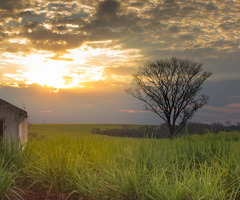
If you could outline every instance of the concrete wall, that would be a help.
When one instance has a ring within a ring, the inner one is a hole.
[[[18,141],[25,143],[27,140],[27,112],[1,99],[0,100],[0,120],[4,122],[3,142],[8,144],[12,142],[20,142]]]
[[[19,138],[22,145],[23,145],[27,142],[28,138],[28,133],[27,135],[28,129],[28,121],[26,117],[19,125]]]

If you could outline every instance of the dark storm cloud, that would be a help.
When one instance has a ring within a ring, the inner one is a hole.
[[[29,22],[25,24],[24,23],[24,28],[27,29],[31,29],[32,30],[36,28],[39,23],[35,21],[31,22]]]
[[[31,34],[24,33],[30,40],[29,46],[32,42],[34,48],[55,51],[58,47],[62,50],[73,48],[82,43],[77,38],[82,38],[85,34],[85,40],[95,41],[102,40],[118,40],[118,44],[126,48],[137,48],[144,52],[154,48],[166,50],[167,47],[177,51],[181,51],[191,47],[208,48],[214,42],[221,41],[228,33],[232,41],[236,41],[237,35],[239,28],[238,2],[225,1],[212,1],[212,3],[199,1],[175,1],[171,0],[161,1],[147,1],[137,0],[129,2],[129,1],[106,0],[102,1],[91,1],[87,0],[77,1],[45,1],[38,3],[35,1],[31,1],[32,7],[31,11],[24,9],[28,8],[29,2],[25,1],[1,1],[2,7],[14,7],[14,3],[19,12],[15,16],[15,20],[9,21],[7,26],[10,31],[19,29],[19,25],[35,32]],[[43,42],[48,43],[48,40],[57,41],[52,36],[61,37],[57,34],[65,35],[67,36],[61,36],[66,43],[65,45],[53,44],[42,45]],[[47,24],[52,27],[46,31],[50,37],[48,39],[41,27]],[[71,36],[77,41],[75,45],[65,39]],[[34,39],[38,33],[43,33],[43,39],[38,37],[38,42]],[[76,24],[80,28],[68,26]],[[239,44],[235,42],[236,49]],[[208,34],[208,39],[203,35]],[[185,40],[189,42],[184,44]],[[4,38],[5,35],[0,38]]]
[[[56,27],[58,31],[62,31],[67,30],[67,27],[63,25],[58,26]]]
[[[230,31],[231,30],[236,31],[240,31],[240,24],[239,23],[231,22],[225,22],[227,23],[222,23],[217,27],[224,31]]]
[[[94,15],[94,20],[92,21],[82,29],[90,33],[91,33],[90,40],[106,40],[106,38],[113,39],[118,39],[123,38],[127,35],[131,35],[132,31],[133,32],[141,31],[143,29],[136,23],[140,20],[139,19],[135,14],[131,13],[125,14],[121,13],[122,10],[120,2],[119,2],[115,0],[106,0],[104,1],[99,3],[99,4]]]
[[[130,6],[136,7],[140,8],[143,7],[146,2],[147,1],[142,1],[144,2],[138,2],[130,3]]]
[[[190,34],[182,34],[184,35],[179,35],[178,39],[182,41],[193,40],[196,38],[192,35]]]
[[[70,24],[73,25],[79,25],[77,26],[82,27],[86,25],[87,23],[86,21],[81,18],[61,18],[63,19],[58,19],[58,21],[55,21],[49,22],[52,26],[53,24],[53,29],[56,28],[60,31],[62,31],[67,30],[72,28],[70,27],[69,29],[66,25]],[[76,31],[80,31],[78,30],[80,29],[76,28],[75,27]]]
[[[70,8],[66,5],[68,4],[58,3],[49,3],[47,6],[47,10],[50,11],[62,11],[67,9],[65,8],[69,9]],[[75,4],[72,4],[73,8]]]
[[[224,41],[217,41],[211,42],[211,45],[215,48],[227,49],[226,50],[229,48],[233,48],[235,45],[236,41],[226,40]],[[237,40],[237,43],[240,43],[240,40]]]
[[[7,36],[6,32],[5,34],[4,32],[5,28],[4,27],[0,25],[0,41],[4,40]]]
[[[36,49],[37,50],[46,50],[59,52],[60,51],[65,51],[68,49],[72,49],[80,46],[87,37],[75,28],[77,27],[72,28],[71,25],[75,25],[84,26],[86,23],[80,18],[89,16],[82,9],[76,13],[74,10],[76,6],[75,2],[68,4],[65,2],[64,3],[60,3],[38,4],[45,8],[39,11],[38,7],[34,7],[33,6],[34,10],[28,11],[20,10],[13,15],[16,17],[9,21],[9,16],[5,16],[8,21],[5,25],[5,31],[12,32],[21,32],[16,34],[11,34],[13,39],[13,35],[17,37],[24,37],[28,39],[28,46]],[[0,40],[6,38],[7,35],[0,32]],[[16,50],[11,47],[7,47],[6,50],[13,52]],[[68,14],[63,12],[73,12],[69,18]],[[47,29],[44,27],[42,27],[46,25],[51,27],[51,29]],[[52,13],[47,13],[46,10],[47,10]],[[69,27],[66,25],[70,25]]]
[[[171,26],[168,28],[168,32],[169,31],[173,33],[177,33],[180,32],[180,27],[176,26]]]
[[[161,3],[160,3],[155,7],[149,11],[149,15],[150,13],[155,19],[162,20],[167,20],[171,18],[175,18],[179,16],[180,7],[178,3],[172,0],[168,0]]]
[[[205,8],[207,12],[212,12],[216,10],[217,9],[214,4],[210,4],[210,3],[206,5],[205,4]]]
[[[31,32],[25,31],[25,33],[21,35],[31,40],[32,45],[37,49],[40,49],[54,51],[58,52],[60,51],[64,51],[68,49],[72,49],[78,47],[84,42],[85,38],[85,36],[80,34],[76,35],[70,34],[62,34],[54,33],[50,30],[49,30],[42,28],[43,29],[34,30]]]
[[[184,17],[189,16],[195,12],[196,10],[196,8],[192,6],[183,6],[180,11],[181,18],[182,17]]]
[[[77,0],[48,0],[48,2],[55,2],[53,3],[62,2],[75,2]]]
[[[31,14],[21,16],[20,14],[21,19],[21,23],[20,21],[19,25],[23,26],[29,23],[37,22],[39,24],[43,24],[43,23],[48,21],[49,20],[47,16],[46,18],[46,13],[42,13],[38,14],[31,12]]]
[[[29,7],[29,0],[0,0],[0,9],[6,10],[9,11],[14,11],[19,9],[26,8],[28,5]]]
[[[32,12],[30,11],[24,11],[17,14],[21,17],[26,16],[32,16]]]
[[[120,10],[120,3],[118,1],[112,0],[106,0],[104,1],[99,3],[99,5],[96,13],[96,17],[99,19],[103,18],[103,20],[112,20],[112,18],[117,18],[117,14]]]

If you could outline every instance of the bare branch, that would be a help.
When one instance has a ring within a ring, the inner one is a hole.
[[[136,87],[125,90],[127,93],[145,103],[145,109],[155,113],[168,124],[170,136],[177,135],[196,111],[207,103],[208,97],[205,95],[197,96],[204,81],[212,75],[212,73],[203,71],[202,64],[191,61],[187,59],[170,58],[172,59],[158,60],[154,62],[149,62],[142,66],[136,74],[133,74],[133,83]]]

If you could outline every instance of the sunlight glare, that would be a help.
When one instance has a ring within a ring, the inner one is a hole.
[[[112,66],[113,61],[117,59],[120,64],[125,62],[131,54],[132,57],[137,54],[136,58],[140,56],[136,50],[118,50],[107,48],[101,48],[97,46],[103,43],[108,44],[112,42],[111,40],[108,41],[94,42],[87,44],[83,44],[81,47],[69,50],[67,54],[56,54],[45,51],[35,51],[27,56],[24,56],[11,53],[4,54],[8,59],[5,61],[14,65],[18,64],[20,68],[13,72],[3,74],[7,83],[14,80],[21,83],[25,83],[26,85],[37,84],[44,86],[52,87],[56,89],[63,88],[73,88],[86,87],[87,83],[99,81],[106,81],[110,75],[105,73],[105,69],[109,66]],[[126,76],[122,76],[111,74],[111,77],[115,79],[124,78]],[[26,41],[15,40],[11,41],[15,43],[25,42]],[[65,41],[57,41],[61,43]],[[59,90],[51,91],[54,92]]]
[[[48,85],[46,86],[51,86],[55,88],[65,88],[66,86],[62,77],[65,75],[66,71],[66,70],[64,67],[60,66],[48,66],[48,65],[46,66],[36,67],[27,72],[26,75],[28,79],[31,83],[36,83],[42,85],[40,86]]]
[[[67,64],[70,62],[59,60],[43,60],[40,58],[34,57],[32,58],[36,58],[36,63],[33,68],[33,66],[28,66],[28,70],[24,74],[27,81],[24,83],[29,84],[37,83],[42,86],[45,86],[57,88],[68,88],[85,87],[80,83],[102,80],[104,79],[103,75],[104,67],[94,66],[88,66],[76,67],[76,65],[73,67],[69,67]],[[53,90],[50,92],[58,92],[58,90]],[[35,61],[31,60],[31,64]]]

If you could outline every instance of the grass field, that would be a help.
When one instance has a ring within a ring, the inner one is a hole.
[[[35,124],[29,127],[29,133],[36,133],[38,137],[30,140],[24,151],[19,151],[13,148],[2,148],[0,152],[0,194],[2,199],[68,199],[137,199],[142,200],[146,199],[167,200],[232,200],[239,199],[240,187],[240,139],[239,132],[213,134],[209,133],[203,136],[195,135],[187,135],[173,140],[165,139],[143,139],[117,138],[90,134],[91,129],[96,127],[104,129],[121,127],[121,125],[91,125],[87,124],[81,125],[50,125],[46,124],[42,125]],[[39,136],[45,136],[44,140]]]
[[[31,124],[29,127],[29,133],[36,133],[40,136],[43,136],[49,138],[57,137],[62,136],[86,137],[92,137],[94,136],[90,134],[93,127],[94,128],[100,128],[100,130],[114,129],[118,129],[122,128],[123,124]],[[142,125],[131,125],[131,128],[135,128],[140,126]]]

